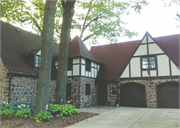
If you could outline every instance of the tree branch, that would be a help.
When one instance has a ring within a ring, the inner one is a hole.
[[[102,29],[100,29],[91,34],[87,36],[82,40],[83,42],[87,40],[93,36],[94,35],[96,35],[94,34]]]
[[[86,25],[84,29],[86,29],[93,21],[97,21],[99,18],[103,13],[100,13],[97,17],[92,20]]]
[[[84,33],[86,21],[87,21],[87,18],[89,14],[91,7],[91,6],[90,6],[86,15],[83,25],[83,26],[80,37],[81,39],[83,34]],[[92,0],[90,1],[90,5],[91,5],[92,1]]]
[[[35,19],[34,17],[33,19],[33,17],[30,13],[26,11],[21,11],[24,12],[29,15],[35,24],[35,25],[38,29],[41,34],[42,34],[42,29],[41,28]]]

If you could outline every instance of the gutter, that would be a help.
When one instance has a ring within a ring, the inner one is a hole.
[[[10,103],[10,99],[11,89],[11,79],[13,78],[14,74],[9,75],[8,73],[9,77],[9,90],[8,99],[8,103]]]

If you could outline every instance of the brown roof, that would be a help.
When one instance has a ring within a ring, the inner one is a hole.
[[[71,39],[71,42],[69,44],[69,48],[68,57],[77,57],[81,56],[86,58],[97,62],[97,61],[91,53],[87,48],[85,45],[77,35],[72,41]]]
[[[42,38],[41,37],[31,33],[19,28],[18,29],[20,30],[17,30],[17,27],[11,25],[7,23],[0,21],[1,25],[1,57],[4,65],[9,71],[18,72],[29,73],[33,73],[38,74],[38,70],[34,70],[34,65],[30,63],[27,56],[26,55],[30,50],[33,52],[35,52],[41,48],[41,42]],[[54,43],[53,50],[53,57],[57,56],[58,52],[58,44]]]
[[[159,44],[162,49],[168,54],[166,55],[169,55],[173,61],[176,65],[176,66],[180,66],[180,34],[175,34],[177,35],[172,35],[160,37],[154,38],[157,43],[158,44]]]
[[[132,41],[120,43],[111,44],[98,46],[93,46],[90,51],[95,58],[99,61],[103,63],[104,63],[105,69],[105,74],[106,72],[105,79],[108,80],[112,80],[116,78],[122,73],[128,62],[138,46],[138,44],[142,41],[140,40],[135,40],[137,41]],[[180,49],[180,45],[179,40],[180,34],[176,34],[178,35],[174,35],[161,37],[154,38],[157,42],[160,47],[172,58],[176,65],[177,66],[179,66],[179,59],[180,55],[179,51]]]

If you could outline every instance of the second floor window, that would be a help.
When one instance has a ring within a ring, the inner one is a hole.
[[[91,71],[91,61],[86,59],[86,71],[92,72]]]
[[[152,69],[156,68],[156,60],[155,56],[150,56],[152,57],[143,57],[142,60],[142,69],[148,69],[146,68]]]
[[[35,67],[39,68],[40,66],[41,60],[41,56],[39,55],[35,55]]]

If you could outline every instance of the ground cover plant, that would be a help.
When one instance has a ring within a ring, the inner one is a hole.
[[[48,111],[42,111],[34,116],[34,118],[31,114],[33,110],[34,104],[35,103],[27,103],[22,102],[18,103],[9,103],[11,104],[5,103],[1,103],[1,127],[46,127],[65,127],[71,125],[88,118],[99,114],[93,113],[80,113],[73,105],[69,104],[62,105],[49,103],[50,104],[46,105],[46,110]]]

